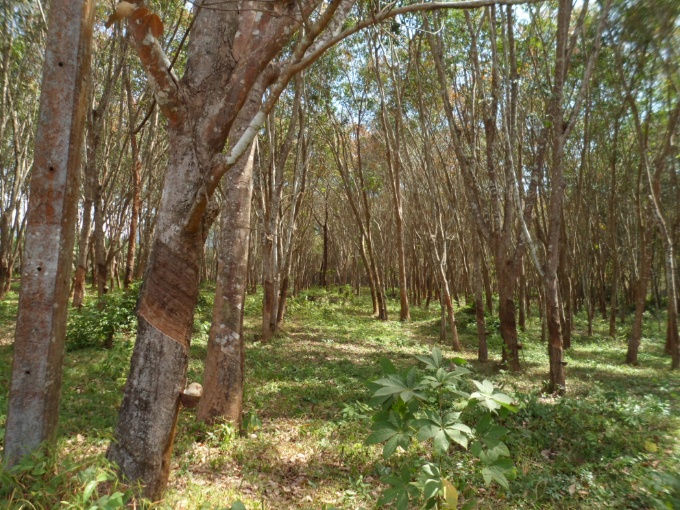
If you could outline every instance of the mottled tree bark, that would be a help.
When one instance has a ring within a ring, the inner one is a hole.
[[[12,466],[24,455],[37,448],[42,442],[54,439],[58,421],[69,287],[79,186],[79,168],[87,99],[86,84],[90,66],[94,3],[88,0],[54,3],[50,10],[38,129],[28,211],[25,258],[22,265],[22,276],[6,430],[4,440],[4,457],[6,465]]]
[[[142,482],[146,496],[158,500],[167,484],[180,395],[185,383],[190,338],[199,285],[199,258],[205,239],[210,200],[222,176],[248,148],[266,117],[266,109],[271,109],[292,74],[265,73],[268,65],[290,38],[298,23],[292,15],[297,6],[290,5],[286,16],[257,12],[199,10],[193,25],[184,78],[180,81],[169,71],[168,60],[146,21],[149,17],[134,17],[128,24],[136,50],[154,88],[158,106],[168,121],[168,160],[153,246],[139,300],[137,337],[115,434],[108,456],[129,480]],[[233,145],[228,155],[221,153],[234,121],[256,81],[262,77],[265,86],[274,81],[268,101],[249,123],[245,133]],[[334,5],[319,22],[328,22],[334,11]]]
[[[197,414],[198,420],[211,421],[221,417],[240,426],[242,417],[245,353],[243,334],[243,315],[247,282],[248,250],[250,235],[250,217],[253,186],[252,180],[254,153],[254,143],[249,153],[224,178],[225,194],[221,217],[221,236],[218,271],[212,320],[208,343],[203,384],[203,396],[199,403]],[[243,118],[247,123],[260,105],[261,89],[258,97],[253,97],[243,110],[252,113]],[[237,131],[239,135],[248,125],[244,123]]]

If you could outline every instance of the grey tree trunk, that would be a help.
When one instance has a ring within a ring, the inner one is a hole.
[[[250,239],[250,222],[255,144],[251,145],[250,152],[223,178],[225,193],[221,216],[221,237],[217,279],[211,329],[209,335],[203,384],[203,395],[199,403],[197,414],[199,420],[208,421],[223,418],[240,426],[242,417],[245,353],[243,335],[243,314],[247,282],[248,250]],[[247,128],[247,124],[258,109],[262,95],[262,87],[255,87],[235,126],[237,137]]]

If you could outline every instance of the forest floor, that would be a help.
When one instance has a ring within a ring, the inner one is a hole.
[[[439,339],[439,310],[436,302],[428,310],[413,305],[411,322],[379,321],[370,316],[370,298],[315,289],[290,300],[287,319],[281,332],[268,344],[257,342],[261,296],[248,296],[246,311],[246,409],[249,426],[243,435],[226,424],[208,427],[195,421],[194,410],[181,410],[169,488],[165,501],[153,507],[181,509],[226,508],[239,499],[250,509],[372,509],[384,488],[380,477],[427,453],[421,449],[382,460],[380,446],[365,446],[374,410],[368,406],[370,393],[365,383],[384,377],[380,360],[387,357],[400,369],[418,364],[413,355],[427,354]],[[670,372],[670,359],[663,353],[664,317],[648,314],[638,368],[624,365],[627,325],[619,325],[619,335],[613,340],[606,335],[608,324],[596,321],[594,336],[586,337],[584,321],[577,317],[571,350],[567,354],[567,397],[557,398],[541,394],[547,375],[546,345],[540,342],[540,322],[533,316],[522,338],[522,374],[510,374],[497,369],[501,342],[492,319],[488,325],[491,363],[477,364],[474,316],[460,309],[457,318],[460,336],[475,379],[490,379],[518,401],[519,411],[504,422],[511,431],[507,443],[518,473],[508,489],[485,485],[475,459],[460,448],[452,448],[448,465],[455,467],[450,477],[466,500],[475,499],[478,508],[511,509],[631,508],[675,508],[680,490],[680,372]],[[71,343],[65,361],[57,462],[28,466],[21,487],[4,491],[11,508],[23,508],[20,499],[35,500],[24,508],[50,508],[44,487],[54,492],[53,501],[67,499],[77,508],[90,508],[82,492],[88,489],[88,477],[103,465],[102,457],[111,438],[132,348],[132,332],[117,331],[112,349]],[[0,304],[0,444],[3,436],[11,367],[12,339],[16,310],[16,292]],[[188,380],[201,382],[211,310],[211,288],[204,288],[196,315]],[[104,475],[88,497],[93,501],[118,487]],[[72,313],[71,328],[81,326],[99,315],[86,311]],[[398,300],[390,301],[391,318],[398,317]],[[455,356],[450,347],[442,346],[446,358]],[[116,304],[129,307],[130,299]]]

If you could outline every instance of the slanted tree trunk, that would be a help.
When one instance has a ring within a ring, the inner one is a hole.
[[[79,168],[87,99],[87,78],[90,66],[92,32],[95,7],[93,1],[75,0],[71,2],[57,2],[50,7],[38,129],[35,146],[35,156],[27,216],[26,253],[23,263],[7,420],[4,441],[4,463],[11,467],[24,455],[38,448],[43,441],[54,441],[57,426],[61,387],[68,298],[79,189]]]
[[[129,480],[143,482],[145,495],[153,499],[160,497],[167,483],[179,404],[179,394],[184,388],[194,311],[199,289],[199,261],[208,228],[208,206],[222,176],[248,148],[292,74],[264,73],[268,64],[287,42],[298,23],[290,13],[280,17],[267,13],[202,10],[198,9],[188,49],[184,80],[178,80],[168,68],[167,59],[149,24],[142,21],[127,23],[134,45],[155,90],[158,107],[168,120],[168,163],[152,249],[138,304],[138,332],[118,422],[108,456]],[[235,119],[254,84],[260,77],[273,87],[266,103],[249,123],[245,133],[233,144],[230,154],[221,154]],[[333,6],[322,21],[328,22],[337,6]]]

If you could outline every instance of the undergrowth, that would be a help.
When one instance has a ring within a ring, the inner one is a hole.
[[[421,443],[382,460],[382,446],[365,444],[373,422],[368,383],[386,376],[380,360],[388,357],[399,371],[407,371],[418,363],[413,356],[429,354],[439,338],[439,308],[434,302],[428,310],[413,305],[411,322],[398,323],[398,301],[388,301],[391,320],[384,322],[370,317],[370,297],[336,289],[311,289],[289,300],[288,316],[281,332],[266,345],[258,341],[262,295],[248,296],[246,307],[246,408],[251,425],[243,436],[224,423],[209,427],[196,423],[193,411],[181,411],[169,489],[159,508],[227,508],[238,500],[249,509],[372,509],[387,486],[381,480],[432,456]],[[498,485],[485,486],[478,459],[454,448],[448,451],[449,478],[465,500],[475,499],[479,508],[512,509],[679,508],[680,374],[669,370],[670,361],[663,351],[664,333],[662,314],[651,315],[645,324],[639,367],[624,365],[627,324],[621,324],[615,340],[606,336],[608,323],[596,319],[594,336],[587,336],[585,318],[577,315],[572,348],[567,354],[567,397],[557,398],[540,393],[548,371],[546,347],[540,340],[540,321],[533,315],[521,335],[523,373],[516,375],[499,370],[500,337],[491,319],[489,325],[490,364],[477,364],[475,318],[458,312],[459,332],[465,351],[455,354],[468,361],[474,380],[488,380],[517,399],[519,411],[503,418],[503,426],[510,431],[505,440],[518,476],[505,488]],[[114,473],[102,460],[113,430],[132,351],[134,328],[134,296],[112,293],[110,298],[122,315],[100,316],[93,301],[87,331],[76,324],[84,318],[72,313],[71,347],[65,358],[61,419],[55,458],[38,460],[48,467],[45,472],[3,473],[3,496],[12,508],[57,508],[82,503],[90,482]],[[211,288],[204,290],[197,310],[188,376],[191,381],[201,381],[212,301]],[[12,292],[0,305],[0,387],[9,388],[16,293]],[[98,481],[87,501],[91,502],[129,490],[114,479]],[[0,439],[7,413],[7,393],[0,393]],[[55,500],[38,500],[42,490],[53,490]],[[102,348],[112,325],[114,330],[111,349]],[[448,346],[441,345],[445,358],[453,355]]]

